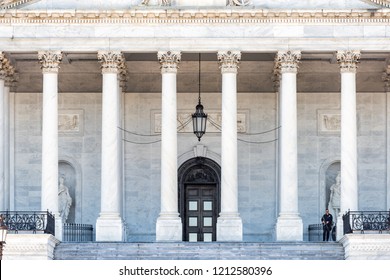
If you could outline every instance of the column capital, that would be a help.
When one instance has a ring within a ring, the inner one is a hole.
[[[157,55],[158,56],[158,60],[160,64],[161,73],[177,73],[178,65],[180,63],[181,59],[181,52],[179,51],[159,51]]]
[[[118,77],[119,81],[119,85],[122,89],[122,91],[126,91],[127,83],[128,78],[127,80],[128,69],[125,60],[121,64],[119,68],[119,75]]]
[[[98,60],[100,61],[101,65],[102,73],[119,73],[120,69],[120,68],[123,64],[125,60],[123,54],[119,51],[99,51],[98,54]]]
[[[41,68],[43,73],[58,73],[60,67],[59,65],[62,59],[62,52],[60,51],[42,51],[38,52],[38,59],[41,64]]]
[[[6,87],[10,87],[14,86],[14,85],[17,80],[17,75],[15,67],[11,64],[10,60],[7,58],[3,52],[0,52],[0,79],[1,79],[5,81],[5,85]]]
[[[272,75],[272,79],[274,87],[274,90],[277,92],[279,92],[280,88],[281,74],[281,70],[278,64],[276,63],[275,63]]]
[[[221,73],[237,73],[239,68],[239,66],[238,65],[241,59],[241,52],[239,51],[219,51],[217,55],[219,66],[220,70],[221,68]]]
[[[5,83],[6,86],[11,88],[16,81],[16,72],[15,68],[11,65],[10,64],[6,72]]]
[[[382,80],[384,83],[384,87],[387,93],[388,92],[390,91],[390,65],[387,65],[387,66],[382,75]]]
[[[0,52],[0,78],[1,80],[5,80],[8,72],[7,67],[9,66],[9,62],[7,58],[5,56],[4,52]]]
[[[356,73],[357,65],[361,56],[361,54],[359,50],[349,50],[345,51],[337,51],[337,62],[339,63],[340,67],[340,72],[343,73],[349,72],[352,73]]]
[[[292,51],[288,50],[290,51],[278,51],[275,58],[275,69],[278,69],[279,73],[297,73],[299,67],[298,65],[300,61],[301,57],[301,51]]]

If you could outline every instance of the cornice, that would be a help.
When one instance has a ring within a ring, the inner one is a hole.
[[[386,7],[390,7],[390,0],[365,0],[368,2],[372,2],[372,3]]]
[[[38,0],[5,0],[0,2],[0,10],[3,9],[14,9],[21,6],[34,3],[34,2],[38,2]]]
[[[18,10],[0,10],[0,24],[112,24],[158,24],[187,23],[191,24],[224,23],[260,23],[277,23],[300,24],[305,23],[328,24],[365,23],[390,23],[390,9],[370,10],[277,10],[255,9],[230,9],[185,9],[181,10],[177,9],[136,9],[112,11],[77,10],[36,10],[32,11]]]

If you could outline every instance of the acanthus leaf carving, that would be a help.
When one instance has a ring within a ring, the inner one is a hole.
[[[123,54],[119,51],[99,51],[98,54],[98,59],[101,64],[102,73],[120,73],[122,67],[123,69],[124,62],[125,60]]]
[[[5,80],[6,86],[9,86],[10,82],[15,80],[14,76],[16,71],[14,67],[11,63],[11,60],[8,58],[7,57],[4,52],[0,52],[0,79]]]
[[[0,52],[0,79],[4,80],[6,76],[6,69],[5,71],[6,59],[5,54],[2,52]]]
[[[288,50],[290,51],[279,51],[276,56],[275,59],[275,66],[274,73],[297,73],[298,69],[298,65],[300,61],[301,57],[301,52],[299,51],[292,51]]]
[[[58,73],[60,66],[59,66],[62,59],[62,52],[60,51],[42,51],[38,52],[38,59],[41,65],[41,66],[43,73]]]
[[[239,67],[238,65],[241,60],[241,52],[239,51],[219,51],[217,56],[219,65],[220,70],[221,68],[221,73],[237,73]]]
[[[384,71],[382,75],[382,80],[384,83],[385,89],[387,92],[390,91],[390,65],[387,65],[387,66]]]
[[[340,67],[340,71],[341,73],[345,72],[349,72],[356,73],[357,65],[359,61],[361,55],[360,51],[356,50],[349,50],[345,51],[338,51],[337,54],[337,62],[339,63]]]
[[[181,52],[177,51],[159,51],[158,54],[158,60],[160,63],[161,73],[176,73],[178,68],[178,64],[180,63],[181,59]]]

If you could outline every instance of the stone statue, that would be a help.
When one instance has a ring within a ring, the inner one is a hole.
[[[337,220],[337,217],[340,211],[340,206],[341,186],[341,174],[339,170],[335,179],[336,181],[330,188],[330,197],[328,205],[328,209],[332,209],[335,217]]]
[[[70,196],[68,187],[64,184],[65,179],[62,175],[59,180],[59,190],[58,194],[59,204],[59,211],[61,218],[65,223],[68,217],[70,208],[72,204],[72,197]]]
[[[228,6],[247,6],[249,5],[251,1],[249,0],[229,0]]]
[[[168,6],[172,3],[169,2],[172,0],[159,0],[160,4],[160,6]],[[141,6],[142,5],[148,6],[149,5],[149,1],[151,0],[144,0],[141,2]]]

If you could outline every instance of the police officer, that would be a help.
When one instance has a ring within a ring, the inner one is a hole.
[[[323,225],[323,241],[329,241],[330,231],[331,233],[333,222],[333,218],[331,214],[330,214],[328,209],[326,209],[325,214],[322,216],[321,221]]]

